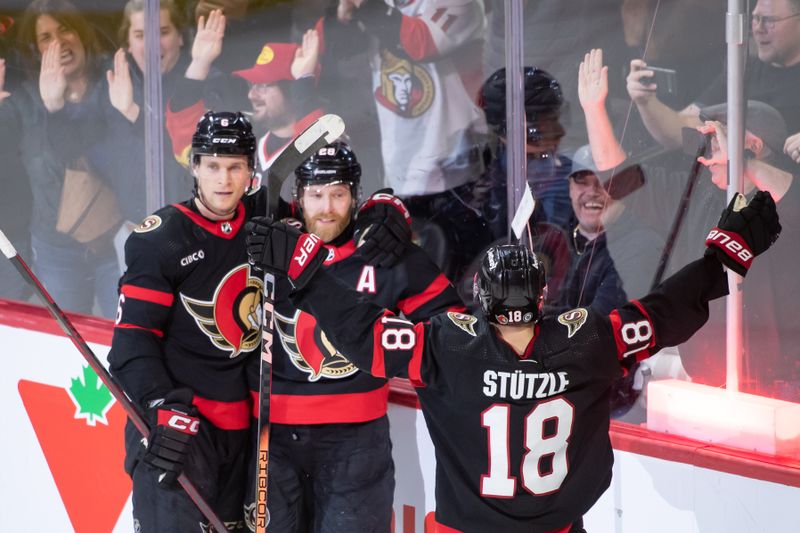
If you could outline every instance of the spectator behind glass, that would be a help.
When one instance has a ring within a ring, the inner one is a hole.
[[[24,257],[30,257],[30,227],[31,195],[29,179],[26,173],[19,144],[19,133],[16,123],[9,122],[0,125],[0,159],[3,163],[3,172],[0,178],[3,193],[0,197],[0,228]],[[4,117],[13,104],[3,102],[21,87],[21,77],[16,50],[12,46],[12,39],[10,35],[15,25],[15,19],[5,15],[0,15],[0,117]],[[30,292],[25,284],[21,282],[12,264],[3,260],[0,264],[0,298],[24,300]]]
[[[188,18],[196,21],[201,17],[208,18],[213,10],[220,10],[226,19],[227,31],[228,36],[215,66],[225,74],[230,74],[234,71],[248,68],[251,64],[253,51],[259,49],[266,41],[287,42],[292,40],[291,30],[292,26],[292,2],[288,0],[190,0],[187,2]],[[227,82],[232,85],[223,106],[229,109],[245,109],[248,104],[246,97],[248,89],[244,81],[234,77]]]
[[[522,49],[524,65],[533,65],[549,73],[560,82],[565,102],[573,109],[577,104],[577,73],[574,67],[580,60],[585,49],[591,46],[606,48],[614,60],[615,72],[622,72],[622,66],[627,57],[622,55],[625,49],[621,26],[620,0],[524,0],[522,13],[523,35]],[[488,14],[488,27],[484,56],[485,72],[490,73],[504,66],[507,52],[505,44],[505,11],[508,7],[508,0],[485,0]],[[561,118],[566,133],[561,142],[561,149],[567,153],[572,153],[586,141],[582,115],[575,113]],[[615,90],[618,98],[624,94],[624,89],[617,76]]]
[[[371,95],[377,114],[381,137],[385,184],[401,197],[411,213],[423,247],[451,280],[458,278],[466,262],[476,255],[483,235],[489,240],[486,224],[471,204],[474,184],[482,172],[480,148],[485,131],[483,117],[475,102],[482,74],[479,59],[483,42],[485,23],[483,3],[475,0],[396,2],[377,0],[339,0],[336,13],[329,13],[322,22],[325,52],[345,57],[368,48],[371,74]]]
[[[750,277],[756,280],[745,289],[744,299],[749,315],[745,338],[749,353],[755,357],[743,381],[745,389],[791,400],[800,399],[800,372],[798,368],[800,336],[793,312],[800,294],[800,283],[790,267],[798,259],[795,244],[800,237],[791,235],[800,227],[800,191],[792,175],[777,168],[787,131],[783,118],[777,110],[761,102],[748,101],[746,115],[744,191],[767,190],[780,202],[778,206],[784,221],[784,244],[776,247],[774,256],[752,272]],[[724,124],[727,109],[724,104],[698,109],[696,114],[708,120],[697,127],[706,135],[712,137],[709,154],[700,158],[700,162],[710,170],[711,177],[699,176],[682,223],[689,231],[682,231],[678,236],[669,264],[674,264],[693,249],[682,244],[685,235],[700,231],[707,231],[714,227],[716,215],[726,203],[724,190],[727,185],[727,139]],[[627,157],[613,133],[605,106],[603,84],[607,73],[599,50],[593,50],[586,57],[581,69],[583,103],[594,157],[610,165],[620,165]],[[722,304],[713,304],[711,317],[705,335],[696,337],[681,348],[684,364],[694,380],[716,386],[724,382],[724,356],[716,340],[723,334],[724,310]],[[663,205],[683,187],[672,176],[649,173],[646,186],[626,200],[626,210],[637,224],[655,228],[669,225],[675,213],[664,212]],[[611,255],[616,260],[614,249],[610,244]]]
[[[758,0],[751,16],[751,41],[755,46],[757,57],[748,57],[745,67],[745,93],[748,98],[769,104],[781,113],[792,136],[786,144],[789,154],[796,162],[800,161],[800,108],[795,89],[800,79],[800,0]],[[726,76],[725,72],[702,94],[696,98],[696,102],[678,112],[668,107],[656,96],[656,86],[651,80],[652,73],[643,60],[637,59],[631,61],[631,71],[627,78],[628,93],[635,104],[649,133],[660,143],[667,148],[681,147],[681,128],[685,126],[695,127],[700,125],[699,110],[705,105],[723,102],[725,98]]]
[[[259,136],[257,147],[257,176],[262,179],[274,160],[286,147],[292,139],[323,114],[316,92],[316,74],[318,70],[319,38],[316,30],[307,30],[300,45],[293,43],[266,43],[259,50],[258,57],[250,68],[233,72],[233,75],[248,82],[249,90],[247,95],[252,109],[251,121]],[[291,180],[286,180],[281,196],[286,201],[291,201],[292,195]]]
[[[126,200],[120,207],[126,223],[116,240],[120,247],[133,227],[147,215],[145,178],[143,164],[145,152],[144,112],[144,66],[145,0],[131,0],[125,6],[120,32],[123,48],[118,49],[106,74],[108,96],[103,108],[107,131],[94,145],[91,153],[94,165],[110,178],[117,196]],[[192,131],[206,106],[200,105],[195,112],[185,112],[190,94],[204,99],[213,106],[221,103],[225,79],[210,66],[219,54],[225,21],[220,11],[212,12],[207,21],[201,18],[190,53],[184,44],[183,26],[179,11],[172,0],[162,0],[160,12],[161,92],[166,126]],[[192,182],[182,165],[188,164],[188,142],[172,142],[168,128],[164,135],[164,189],[166,203],[172,203],[186,196],[192,190]]]
[[[781,195],[778,206],[783,222],[782,238],[786,241],[774,247],[774,254],[750,274],[743,296],[747,314],[745,342],[749,352],[755,359],[744,379],[746,388],[757,384],[756,391],[772,396],[800,402],[800,326],[794,315],[800,293],[800,280],[791,265],[797,261],[799,253],[796,245],[800,240],[800,189],[794,177],[785,193]],[[782,118],[775,109],[761,102],[749,101],[747,106],[745,142],[748,163],[743,176],[745,193],[752,195],[754,190],[771,190],[768,180],[772,173],[762,171],[781,153],[787,130]],[[701,109],[701,115],[706,121],[697,129],[711,137],[709,155],[700,159],[701,163],[710,169],[712,182],[722,190],[726,190],[728,179],[728,163],[726,125],[727,106],[723,104]],[[722,317],[721,308],[717,316]]]
[[[524,97],[526,132],[527,179],[537,203],[533,218],[534,222],[546,222],[568,230],[571,213],[568,184],[565,178],[571,173],[572,161],[560,152],[560,142],[565,132],[561,119],[566,110],[560,84],[546,71],[533,67],[524,67]],[[487,122],[499,141],[494,158],[488,166],[486,175],[490,184],[489,202],[484,211],[491,225],[494,238],[499,239],[507,234],[507,205],[506,99],[506,73],[503,67],[491,75],[483,85],[480,101],[486,116]]]
[[[64,0],[35,0],[25,11],[20,22],[19,37],[29,79],[0,106],[0,125],[13,128],[21,143],[23,163],[30,178],[33,197],[31,234],[34,270],[59,304],[66,310],[91,313],[96,298],[101,314],[111,318],[116,308],[116,280],[120,274],[111,240],[120,223],[117,200],[104,178],[90,166],[87,151],[82,150],[81,139],[97,129],[96,111],[107,96],[99,74],[98,48],[94,33],[71,4]]]

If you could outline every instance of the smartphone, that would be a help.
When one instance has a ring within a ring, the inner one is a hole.
[[[677,75],[676,70],[672,69],[656,67],[648,65],[645,69],[653,71],[654,74],[651,78],[651,82],[657,84],[657,89],[656,91],[659,96],[673,96],[677,94]]]

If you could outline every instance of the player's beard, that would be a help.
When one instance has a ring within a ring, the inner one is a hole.
[[[309,232],[314,234],[321,238],[326,243],[330,242],[337,238],[345,229],[349,222],[349,217],[339,217],[335,215],[327,214],[326,215],[318,216],[306,221],[306,225]],[[319,223],[319,219],[324,219],[334,218],[336,222],[323,225]]]

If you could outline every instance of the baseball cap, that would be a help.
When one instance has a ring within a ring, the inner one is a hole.
[[[235,71],[231,74],[240,77],[253,84],[269,84],[281,81],[293,80],[294,79],[291,73],[291,67],[298,45],[294,43],[266,43],[262,48],[253,66],[247,69]]]
[[[568,179],[580,173],[588,172],[594,174],[598,178],[610,197],[616,200],[621,199],[641,187],[645,181],[643,170],[639,164],[627,162],[619,168],[602,171],[598,170],[592,156],[590,145],[586,144],[577,149],[572,158],[572,167]]]
[[[594,162],[591,151],[590,145],[586,144],[576,150],[572,157],[572,168],[568,177],[570,177],[574,174],[585,171],[590,171],[591,173],[598,174],[598,170]]]
[[[760,138],[773,153],[781,153],[788,133],[786,124],[781,114],[773,107],[763,102],[748,99],[747,104],[745,122],[746,130]],[[713,120],[725,124],[727,120],[727,103],[700,108],[700,120]]]

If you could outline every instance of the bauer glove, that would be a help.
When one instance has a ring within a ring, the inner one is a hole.
[[[255,217],[245,225],[247,249],[250,264],[259,269],[288,277],[295,290],[300,290],[308,283],[327,256],[321,238],[311,233],[303,233],[296,228],[281,222],[277,222],[265,217]]]
[[[412,241],[411,216],[407,209],[400,199],[393,195],[393,190],[389,188],[380,190],[368,198],[361,206],[356,217],[354,239],[363,258],[370,264],[388,268],[392,267],[400,260]]]
[[[193,442],[199,431],[200,423],[196,408],[191,404],[193,393],[188,389],[178,389],[168,393],[164,399],[151,402],[148,412],[151,424],[151,431],[146,450],[142,459],[147,464],[164,472],[159,477],[159,484],[169,487],[174,486],[178,477],[182,472]]]
[[[768,192],[758,191],[748,204],[743,195],[737,194],[723,211],[716,228],[712,229],[706,240],[706,255],[713,254],[726,266],[742,276],[746,275],[754,257],[766,251],[778,238],[781,229],[775,203]]]

